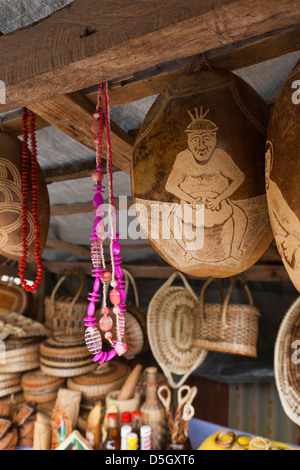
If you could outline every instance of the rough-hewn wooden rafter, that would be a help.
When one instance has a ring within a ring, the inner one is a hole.
[[[90,149],[95,150],[94,136],[91,130],[91,124],[92,114],[95,109],[94,105],[86,98],[77,92],[57,97],[30,106],[30,109],[43,119],[56,127]],[[134,139],[112,121],[111,126],[111,141],[113,153],[113,164],[122,170],[128,173],[130,172],[130,164]],[[104,132],[103,145],[106,146],[106,137]]]
[[[87,87],[104,80],[108,80],[141,70],[161,62],[187,56],[229,44],[299,23],[298,0],[273,0],[269,2],[258,0],[219,0],[209,1],[189,0],[139,1],[123,0],[113,4],[108,0],[102,0],[100,5],[98,0],[75,0],[71,4],[42,21],[33,25],[0,38],[0,77],[7,85],[7,104],[1,106],[0,110],[14,109],[23,105],[28,105]]]

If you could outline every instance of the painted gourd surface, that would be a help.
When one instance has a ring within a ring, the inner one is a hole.
[[[266,151],[266,183],[268,204],[271,223],[278,250],[289,275],[296,288],[300,293],[300,185],[299,181],[300,175],[299,142],[300,133],[299,129],[300,119],[300,60],[288,77],[277,99],[272,112],[268,131]]]
[[[202,277],[208,276],[225,277],[243,272],[258,260],[271,242],[272,235],[266,202],[264,159],[269,108],[257,93],[246,83],[231,72],[214,69],[182,77],[170,85],[156,100],[145,119],[135,144],[132,166],[132,190],[141,226],[152,245],[163,258],[177,269],[191,275]]]
[[[21,179],[22,157],[22,142],[16,137],[7,133],[0,132],[0,254],[14,260],[20,260],[22,252],[22,242],[21,238],[22,220],[22,192]],[[50,208],[48,192],[44,177],[42,171],[38,165],[38,206],[40,226],[40,237],[42,250],[44,249],[48,234],[50,215]],[[28,262],[34,261],[34,227],[31,209],[32,200],[30,196],[31,192],[29,182],[29,212],[27,230],[27,238],[29,249]]]

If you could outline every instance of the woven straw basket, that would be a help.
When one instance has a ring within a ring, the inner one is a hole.
[[[41,351],[40,363],[41,369],[45,374],[56,377],[75,377],[91,371],[97,366],[93,361],[93,356],[91,355],[86,347],[84,338],[81,336],[70,336],[60,335],[52,338],[48,339],[41,344]]]
[[[253,304],[253,299],[249,288],[242,278],[238,276],[230,279],[230,284],[226,295],[222,303],[205,303],[205,294],[208,287],[215,279],[210,277],[205,283],[201,291],[199,306],[195,309],[196,319],[195,325],[196,337],[194,345],[202,349],[246,356],[257,357],[257,349],[258,325],[260,314]],[[249,304],[229,304],[234,286],[237,280],[241,282],[248,298]],[[221,295],[223,298],[223,292],[221,288]]]
[[[34,338],[12,338],[5,341],[6,350],[5,359],[5,364],[0,364],[0,374],[5,373],[18,373],[26,371],[33,370],[39,367],[39,359],[40,339]]]
[[[1,281],[0,284],[0,316],[9,313],[15,312],[21,314],[27,309],[29,302],[29,297],[22,287],[18,286],[14,284]]]
[[[274,364],[276,383],[282,405],[287,416],[300,427],[300,374],[299,355],[297,351],[300,347],[300,296],[290,308],[284,318],[279,330],[276,342]]]
[[[187,379],[202,363],[206,356],[206,352],[194,346],[195,341],[194,314],[194,310],[198,304],[198,300],[192,289],[184,276],[179,272],[175,272],[161,288],[157,292],[151,301],[148,309],[147,322],[149,340],[151,349],[154,356],[167,378],[171,387],[175,388],[179,388]],[[184,287],[176,287],[171,285],[178,275],[184,283]],[[176,383],[172,375],[182,376],[180,380]]]
[[[63,388],[65,384],[65,380],[60,378],[48,376],[39,369],[34,371],[23,374],[21,382],[24,396],[24,399],[29,402],[36,403],[46,403],[57,400],[56,399],[59,388]]]
[[[99,400],[104,400],[107,394],[113,391],[120,390],[130,373],[130,366],[117,360],[115,360],[108,363],[104,363],[92,372],[78,377],[68,379],[67,384],[68,389],[80,391],[82,394],[82,398],[84,402],[89,404]]]
[[[88,304],[87,300],[81,297],[82,293],[87,282],[86,276],[80,271],[67,271],[60,279],[56,285],[50,297],[47,297],[44,302],[45,306],[45,325],[55,334],[60,333],[68,333],[76,335],[84,333],[85,330],[83,320],[86,315]],[[70,290],[70,296],[61,296],[57,295],[58,291],[60,287],[67,278],[70,281],[72,275],[78,275],[81,279],[81,284],[75,296],[71,296],[72,287],[69,282]]]
[[[21,391],[22,390],[21,383],[21,374],[16,373],[18,374],[0,374],[0,398],[8,396]]]

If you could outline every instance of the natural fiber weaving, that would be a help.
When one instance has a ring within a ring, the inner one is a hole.
[[[276,383],[282,405],[287,416],[300,427],[300,385],[299,362],[299,354],[297,354],[297,348],[299,352],[300,328],[300,296],[293,304],[288,311],[280,327],[275,346],[275,353],[274,366]]]
[[[246,356],[257,357],[257,351],[256,351],[258,332],[258,322],[261,315],[254,305],[252,296],[248,286],[241,278],[232,278],[226,295],[222,303],[205,303],[205,294],[208,287],[215,279],[211,278],[206,281],[201,291],[199,306],[195,311],[195,335],[196,339],[194,345],[202,349]],[[241,282],[248,298],[249,304],[230,304],[230,298],[237,279]]]
[[[164,285],[160,288],[151,301],[148,311],[147,319],[148,333],[150,345],[153,354],[173,388],[178,388],[184,383],[191,373],[199,367],[206,357],[206,352],[194,346],[195,339],[194,318],[194,310],[198,302],[197,298],[186,279],[181,273],[177,272],[172,275]],[[184,287],[179,287],[171,286],[177,275],[180,277],[184,283]],[[183,376],[177,384],[174,380],[172,374]]]
[[[130,372],[130,367],[124,363],[116,360],[102,365],[95,370],[87,374],[73,378],[68,379],[67,383],[68,389],[75,390],[82,392],[82,397],[85,402],[93,402],[105,398],[109,392],[120,390],[125,382]]]
[[[268,206],[271,223],[277,247],[287,271],[296,288],[300,293],[300,190],[299,179],[300,175],[299,154],[299,141],[300,109],[298,97],[299,92],[296,86],[300,79],[300,60],[296,65],[288,77],[279,94],[273,107],[268,130],[266,152],[266,182]]]
[[[25,400],[29,402],[36,403],[46,403],[57,400],[56,399],[59,388],[63,388],[65,384],[65,380],[57,377],[53,377],[45,374],[39,369],[38,370],[26,373],[22,377],[22,387]]]
[[[64,276],[61,277],[57,283],[51,295],[45,299],[45,311],[46,325],[54,334],[59,333],[67,333],[76,335],[79,334],[84,333],[84,328],[83,319],[86,315],[88,304],[86,298],[81,297],[85,285],[87,281],[86,275],[79,271],[67,271]],[[70,289],[70,295],[57,295],[60,287],[66,279],[70,279],[72,275],[76,275],[80,277],[81,283],[75,295],[72,295],[71,288]]]
[[[60,336],[56,336],[45,341],[41,345],[41,359],[40,357],[41,370],[48,375],[58,377],[74,377],[92,371],[96,366],[92,357],[86,347],[84,339],[82,336],[68,336],[62,335]]]
[[[40,339],[32,338],[10,338],[5,341],[6,351],[6,364],[0,364],[0,373],[15,373],[27,371],[32,370],[38,368],[39,364],[39,359]]]
[[[21,374],[18,373],[14,374],[2,374],[1,372],[0,377],[0,397],[5,397],[21,391],[22,390],[21,383]]]
[[[268,213],[265,187],[264,168],[265,141],[270,110],[261,97],[245,82],[234,73],[215,68],[211,71],[204,71],[181,77],[172,83],[159,95],[147,115],[136,139],[132,161],[132,191],[134,202],[139,205],[139,220],[141,227],[154,249],[170,264],[180,271],[198,277],[216,276],[225,278],[243,272],[259,259],[273,239]]]

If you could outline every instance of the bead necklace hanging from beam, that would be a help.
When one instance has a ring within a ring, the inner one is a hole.
[[[126,310],[125,300],[126,302],[125,282],[121,266],[122,260],[119,239],[119,235],[116,231],[116,219],[117,213],[114,207],[114,202],[112,172],[112,159],[110,129],[110,110],[108,92],[108,85],[104,82],[98,86],[98,95],[97,106],[91,126],[92,131],[95,135],[96,153],[96,169],[92,175],[95,195],[93,200],[95,221],[90,235],[91,245],[91,258],[93,266],[91,274],[95,279],[93,289],[88,298],[89,303],[87,311],[87,317],[83,320],[86,328],[85,339],[88,350],[94,355],[94,362],[101,364],[112,359],[117,355],[122,356],[127,350],[127,345],[123,340],[125,329],[125,321],[124,314]],[[111,264],[111,272],[107,268],[104,253],[105,229],[104,217],[105,213],[103,201],[104,188],[103,183],[102,153],[103,149],[103,134],[106,129],[107,155],[106,161],[107,169],[109,199],[108,210],[108,215],[110,231],[109,238],[109,249]],[[107,353],[102,350],[103,343],[101,334],[97,327],[97,320],[95,315],[96,305],[101,299],[101,287],[103,294],[101,316],[99,324],[100,329],[104,334],[104,338],[111,344],[111,350]],[[108,288],[111,287],[109,298],[113,306],[113,313],[115,314],[116,338],[114,339],[111,330],[113,326],[113,320],[109,315],[109,310],[107,306]],[[104,99],[104,107],[102,102]]]

